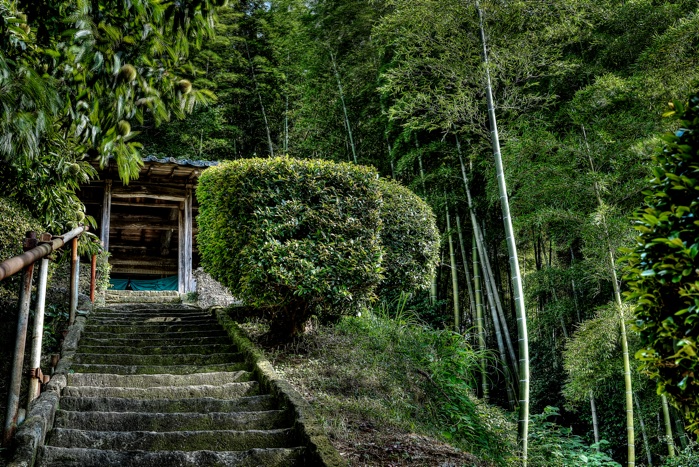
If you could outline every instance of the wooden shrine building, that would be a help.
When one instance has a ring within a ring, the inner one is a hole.
[[[110,253],[111,277],[114,283],[126,286],[139,284],[139,290],[147,289],[149,284],[171,283],[170,290],[175,289],[182,293],[194,291],[195,287],[192,271],[200,264],[196,240],[196,217],[198,206],[195,196],[195,188],[201,172],[218,162],[178,159],[149,156],[143,159],[144,163],[138,179],[132,179],[128,185],[124,185],[120,179],[115,161],[111,160],[109,165],[99,170],[99,179],[81,187],[80,198],[86,206],[87,213],[97,220],[98,226],[97,233],[105,249]]]

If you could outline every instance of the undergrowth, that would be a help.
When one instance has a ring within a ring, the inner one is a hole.
[[[291,343],[272,352],[275,365],[284,376],[294,384],[315,407],[325,424],[331,438],[343,439],[350,443],[362,432],[373,432],[376,440],[381,439],[381,435],[392,431],[431,436],[483,459],[460,459],[458,465],[504,465],[515,451],[514,426],[503,410],[480,401],[473,394],[480,355],[461,336],[450,331],[433,329],[421,323],[413,314],[398,306],[398,311],[390,311],[389,307],[382,307],[358,316],[343,317],[333,326],[312,325],[312,329]],[[247,324],[248,331],[259,335],[262,331],[258,325]],[[409,465],[428,465],[417,462]]]

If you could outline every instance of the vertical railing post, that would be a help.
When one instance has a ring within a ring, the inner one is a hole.
[[[90,300],[93,304],[95,300],[96,278],[96,271],[97,255],[93,254],[91,258],[91,269],[90,292]]]
[[[78,238],[76,237],[72,239],[71,248],[71,262],[70,285],[70,297],[69,320],[69,325],[74,324],[76,314],[78,298],[79,280],[79,267],[78,244]]]
[[[43,338],[44,316],[49,259],[45,257],[41,260],[39,275],[39,281],[37,285],[37,296],[35,308],[35,314],[32,341],[32,345],[30,361],[30,370],[27,409],[28,411],[31,404],[40,394],[40,386],[43,381],[43,376],[40,369]],[[40,239],[41,243],[50,242],[52,237],[46,233],[41,235]]]
[[[9,390],[6,417],[3,433],[3,445],[8,445],[16,429],[19,409],[19,401],[26,340],[28,325],[31,296],[31,289],[34,264],[32,263],[24,268],[19,300],[19,314],[17,326],[17,331],[12,372]],[[24,249],[26,251],[35,247],[37,243],[36,232],[28,232],[24,242]]]

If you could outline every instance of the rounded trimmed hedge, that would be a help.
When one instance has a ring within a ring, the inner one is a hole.
[[[268,308],[274,327],[273,333],[288,336],[299,333],[304,322],[314,313],[324,317],[352,312],[366,305],[374,296],[375,287],[381,280],[380,208],[381,196],[377,173],[372,168],[320,160],[303,160],[281,157],[270,159],[256,158],[226,162],[205,171],[198,182],[197,195],[200,204],[198,244],[204,269],[248,305]]]
[[[249,159],[226,162],[206,170],[200,178],[197,195],[200,204],[198,244],[204,269],[249,306],[267,309],[273,326],[272,333],[284,338],[299,333],[304,322],[313,314],[323,318],[356,312],[375,298],[375,291],[379,289],[382,298],[392,298],[398,293],[427,288],[435,272],[439,248],[439,235],[432,210],[422,199],[397,182],[381,179],[373,168],[321,160],[303,160],[282,157],[271,159]]]
[[[439,255],[440,239],[435,216],[430,206],[417,195],[396,181],[381,178],[380,183],[383,202],[381,209],[383,228],[381,232],[381,242],[384,249],[383,259],[384,279],[380,285],[380,293],[382,297],[389,298],[400,292],[409,292],[428,288],[435,273]]]

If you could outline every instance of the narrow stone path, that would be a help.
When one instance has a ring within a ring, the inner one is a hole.
[[[304,450],[293,428],[293,415],[270,394],[260,394],[260,386],[216,319],[198,308],[172,304],[125,304],[99,309],[88,318],[66,386],[63,391],[54,426],[40,455],[39,466],[284,466],[303,465]]]

